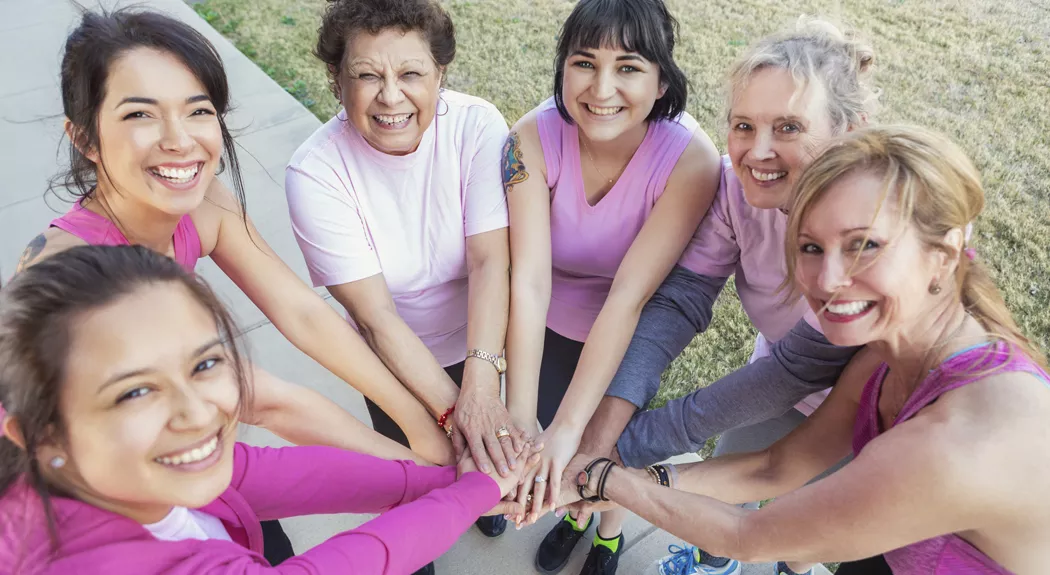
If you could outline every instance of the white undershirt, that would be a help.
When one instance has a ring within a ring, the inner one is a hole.
[[[202,540],[215,539],[233,541],[219,519],[211,515],[199,511],[176,506],[159,522],[143,525],[157,539],[167,541],[178,541],[191,539]]]

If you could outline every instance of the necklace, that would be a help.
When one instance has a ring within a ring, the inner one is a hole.
[[[595,170],[602,178],[607,180],[608,184],[612,185],[614,183],[614,179],[606,176],[598,167],[596,162],[591,154],[584,138],[580,138],[580,141],[586,153],[592,164],[592,166]]]

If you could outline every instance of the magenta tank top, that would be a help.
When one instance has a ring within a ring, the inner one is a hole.
[[[91,245],[129,245],[128,240],[112,222],[102,216],[84,208],[77,201],[66,214],[53,220],[49,226],[64,230]],[[189,272],[194,272],[196,262],[201,258],[201,246],[199,236],[190,216],[185,214],[178,223],[173,235],[173,241],[175,260]]]
[[[895,420],[895,426],[913,417],[921,410],[935,401],[940,395],[984,378],[991,372],[1028,372],[1050,384],[1050,376],[1018,349],[1005,343],[999,342],[969,348],[952,356],[931,372],[910,397]],[[895,575],[944,575],[964,573],[970,575],[1010,575],[1008,571],[965,540],[954,534],[948,534],[922,541],[885,553],[886,560]],[[853,450],[856,455],[872,440],[883,432],[878,412],[878,402],[882,385],[889,367],[883,363],[868,381],[862,394],[853,436]]]
[[[619,178],[607,194],[594,206],[588,205],[583,184],[577,126],[568,123],[560,116],[552,98],[540,105],[536,122],[547,171],[547,184],[551,191],[550,223],[552,256],[552,284],[547,326],[558,334],[576,341],[584,342],[607,297],[617,269],[665,188],[667,180],[698,126],[697,122],[686,113],[675,121],[661,120],[649,122],[646,136]]]

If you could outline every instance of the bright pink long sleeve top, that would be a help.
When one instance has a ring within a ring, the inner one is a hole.
[[[501,496],[496,482],[481,473],[468,473],[457,481],[455,468],[421,467],[406,461],[389,461],[328,447],[259,448],[237,443],[234,452],[234,471],[229,489],[201,510],[220,519],[233,540],[187,540],[172,542],[158,540],[136,521],[73,499],[52,497],[59,543],[57,553],[51,556],[51,544],[39,499],[23,482],[12,487],[0,500],[0,573],[67,575],[102,573],[109,575],[211,575],[300,574],[409,575],[448,550],[481,514],[496,506]],[[304,515],[333,513],[383,513],[360,527],[339,534],[274,568],[262,557],[262,532],[258,521]]]

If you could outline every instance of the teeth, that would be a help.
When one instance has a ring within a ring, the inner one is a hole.
[[[187,168],[170,168],[162,166],[155,167],[151,171],[155,174],[178,183],[186,183],[190,181],[197,175],[200,166],[197,164]]]
[[[754,169],[751,169],[752,176],[756,179],[760,181],[771,181],[779,179],[785,176],[787,172],[760,172]]]
[[[826,307],[828,311],[837,315],[849,316],[858,314],[869,308],[874,302],[862,301],[855,301],[850,303],[838,304],[830,304]]]
[[[394,125],[399,124],[407,120],[412,114],[402,114],[400,115],[374,115],[373,117],[379,122],[388,125]]]
[[[218,435],[206,444],[202,446],[179,454],[172,457],[163,457],[155,458],[155,461],[165,465],[176,466],[200,461],[212,455],[218,447]]]
[[[613,115],[619,112],[624,108],[620,107],[598,107],[587,104],[587,109],[592,113],[596,115],[600,115],[604,116],[609,115]]]

